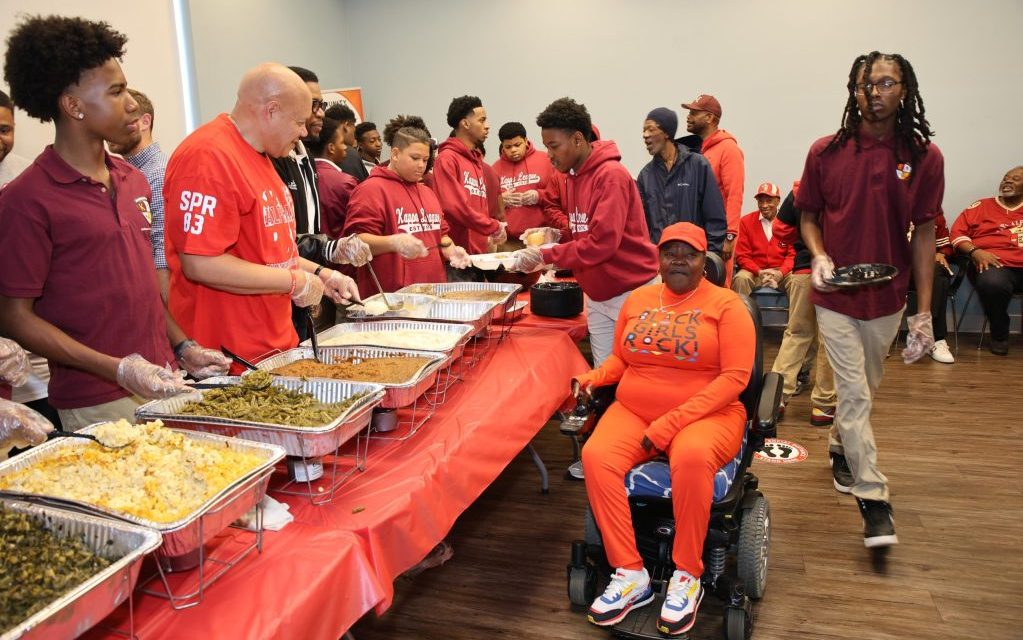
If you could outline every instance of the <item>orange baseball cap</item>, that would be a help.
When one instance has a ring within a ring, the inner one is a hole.
[[[702,94],[689,103],[682,103],[681,106],[689,110],[705,111],[713,114],[720,119],[722,115],[722,109],[720,103],[714,96]]]
[[[776,184],[768,182],[762,182],[757,188],[755,196],[766,195],[780,198],[780,188]]]
[[[707,251],[707,242],[705,230],[689,222],[680,222],[668,226],[663,231],[660,239],[658,243],[658,248],[671,241],[682,241],[701,251]]]

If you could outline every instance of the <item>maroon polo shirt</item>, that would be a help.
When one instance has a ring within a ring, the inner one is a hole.
[[[149,234],[151,216],[149,202],[151,192],[143,174],[120,159],[105,157],[116,192],[115,202],[104,186],[78,173],[48,146],[34,163],[0,193],[0,294],[12,298],[35,298],[35,313],[84,345],[115,358],[138,353],[151,362],[161,365],[175,362],[166,335],[165,311],[158,293]],[[115,400],[130,395],[113,382],[50,361],[49,402],[58,409],[84,408]]]
[[[818,213],[822,228],[824,249],[837,267],[861,263],[884,263],[893,265],[900,271],[894,280],[881,285],[842,289],[827,294],[813,289],[811,298],[814,304],[857,319],[869,320],[897,313],[905,305],[910,276],[912,257],[908,236],[910,224],[919,225],[934,219],[940,212],[944,188],[944,163],[942,154],[935,144],[931,144],[916,166],[909,166],[908,152],[904,161],[896,161],[892,138],[881,140],[859,134],[860,150],[851,139],[843,147],[824,152],[832,136],[818,139],[810,148],[794,205],[802,211]]]

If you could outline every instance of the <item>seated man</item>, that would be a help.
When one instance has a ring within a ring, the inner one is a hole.
[[[748,297],[754,289],[765,287],[788,291],[793,284],[793,279],[789,277],[796,252],[791,245],[784,244],[773,238],[772,223],[777,215],[780,202],[780,191],[777,185],[766,182],[759,185],[756,195],[758,211],[747,214],[740,220],[740,230],[735,252],[738,269],[732,283],[733,290]]]
[[[611,564],[617,568],[605,592],[594,601],[588,616],[591,622],[604,627],[618,623],[634,608],[648,604],[654,599],[649,577],[637,548],[624,479],[631,468],[664,452],[669,457],[676,532],[672,552],[675,565],[657,627],[670,635],[679,635],[692,628],[703,593],[700,577],[703,572],[702,553],[708,526],[715,472],[740,449],[747,416],[739,397],[749,380],[755,355],[755,327],[739,295],[702,280],[707,242],[705,231],[686,221],[665,228],[659,243],[659,271],[664,283],[639,287],[625,299],[614,337],[612,354],[597,368],[576,378],[583,389],[618,383],[617,398],[600,421],[582,452],[587,494]]]
[[[978,200],[960,214],[951,227],[952,245],[956,251],[969,257],[971,261],[968,277],[975,288],[990,326],[991,335],[990,352],[996,355],[1007,355],[1009,344],[1009,325],[1008,306],[1013,294],[1023,293],[1023,166],[1017,166],[1007,172],[1000,183],[998,196]]]

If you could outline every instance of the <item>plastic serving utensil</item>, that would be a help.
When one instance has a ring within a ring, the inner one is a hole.
[[[368,269],[372,279],[376,287],[380,293],[383,299],[385,304],[390,311],[396,311],[402,309],[404,305],[404,302],[400,300],[394,304],[389,300],[380,283],[374,270],[371,262],[367,262],[365,265]]]
[[[47,434],[47,439],[68,438],[77,438],[90,440],[105,448],[113,450],[121,449],[127,447],[130,442],[120,445],[112,445],[99,440],[95,435],[61,431],[52,431]]]

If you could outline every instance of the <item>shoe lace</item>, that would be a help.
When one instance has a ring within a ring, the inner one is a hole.
[[[629,586],[632,582],[623,573],[617,572],[611,576],[611,580],[603,594],[610,599],[613,599],[621,595],[625,588]]]
[[[682,573],[680,578],[676,573],[670,578],[666,596],[666,601],[673,606],[680,607],[686,602],[688,598],[687,593],[694,578],[688,574]]]

